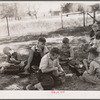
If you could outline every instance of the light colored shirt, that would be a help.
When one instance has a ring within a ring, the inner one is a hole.
[[[59,60],[57,59],[53,60],[50,58],[50,54],[49,53],[44,56],[43,57],[41,60],[40,64],[39,69],[41,69],[42,73],[44,69],[45,71],[55,67],[59,67],[58,68],[59,71],[63,71],[63,70],[60,65],[59,62]]]
[[[90,63],[90,67],[88,71],[88,73],[93,75],[96,74],[95,71],[97,68],[100,68],[100,66],[95,60],[98,60],[100,63],[100,58],[96,58],[96,59]]]
[[[50,51],[48,49],[45,45],[43,51],[42,51],[41,47],[40,49],[37,45],[36,45],[31,48],[34,52],[36,48],[39,52],[40,52],[42,57]]]

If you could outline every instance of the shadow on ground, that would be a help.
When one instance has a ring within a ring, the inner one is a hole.
[[[17,75],[6,75],[0,74],[0,90],[23,90],[24,86],[26,86],[27,85],[29,81],[29,76],[27,79],[27,77],[25,78],[21,78]],[[66,82],[62,85],[58,87],[54,88],[57,90],[100,90],[100,87],[92,84],[81,81],[76,75],[71,76],[73,77],[68,77],[66,78]],[[90,29],[90,27],[82,28],[84,27],[79,27],[75,28],[75,27],[71,29],[67,28],[59,29],[53,32],[47,33],[50,34],[45,36],[45,37],[49,37],[53,38],[59,36],[82,36],[87,35]],[[4,39],[0,39],[0,44],[4,44],[11,43],[23,42],[23,45],[22,43],[19,47],[19,43],[18,45],[16,44],[15,48],[21,48],[26,46],[26,44],[24,44],[25,41],[30,41],[30,40],[35,41],[34,44],[36,43],[35,39],[36,41],[38,38],[38,36],[28,35],[27,36],[13,37],[9,37]],[[54,46],[58,46],[59,45],[58,41],[54,42],[52,42],[54,41],[50,42],[46,45],[48,45],[48,47]],[[0,54],[0,62],[3,62],[5,60],[4,55]],[[63,66],[63,70],[64,69],[67,74],[68,72],[68,68],[67,66]],[[33,44],[31,42],[30,44],[29,42],[28,47],[32,47]],[[80,52],[81,55],[83,53],[81,52]],[[80,43],[81,44],[82,43],[78,42],[76,43]],[[79,44],[75,44],[78,45],[79,45]],[[78,50],[77,47],[76,49]],[[80,57],[83,59],[81,56]],[[79,53],[79,51],[77,52]],[[84,57],[84,54],[83,55]]]

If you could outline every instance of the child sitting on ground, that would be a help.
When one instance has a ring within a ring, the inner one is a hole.
[[[82,76],[79,77],[83,80],[91,83],[100,85],[100,56],[98,52],[97,52],[95,48],[91,48],[89,51],[89,52],[93,59],[92,60],[90,63],[89,68],[88,70],[84,72]]]
[[[93,55],[89,54],[91,53],[89,51],[88,58],[89,59],[84,59],[83,61],[83,65],[84,65],[86,70],[88,71],[89,70],[89,66],[91,62],[94,58]]]
[[[29,55],[28,62],[24,69],[26,71],[22,73],[20,73],[21,76],[24,75],[32,73],[38,71],[41,59],[45,54],[49,52],[48,48],[44,45],[46,45],[46,39],[43,37],[39,37],[38,41],[36,45],[32,47]]]
[[[39,68],[39,75],[38,80],[39,78],[39,83],[38,83],[34,85],[34,83],[27,86],[26,89],[29,89],[27,90],[31,89],[46,90],[52,89],[53,87],[58,85],[62,84],[61,77],[62,76],[66,75],[65,74],[61,66],[60,66],[58,58],[59,58],[59,53],[60,53],[58,48],[55,47],[51,49],[49,53],[44,56],[41,60],[41,62]]]
[[[60,64],[64,64],[62,63],[67,64],[65,65],[69,67],[69,71],[70,70],[78,76],[82,73],[79,73],[79,72],[75,66],[76,64],[76,60],[74,58],[74,51],[72,47],[71,47],[69,43],[69,39],[68,38],[64,38],[62,41],[63,44],[62,45],[60,48],[60,56],[59,61],[60,59]]]
[[[99,27],[97,23],[94,23],[92,26],[92,30],[90,32],[90,47],[95,47],[96,41],[96,36],[99,31],[100,33],[100,31]]]
[[[98,31],[97,33],[96,31],[95,40],[95,44],[93,45],[96,45],[92,48],[95,48],[98,52],[100,56],[100,31]],[[87,71],[88,71],[90,63],[91,62],[93,58],[90,54],[89,52],[88,59],[84,59],[83,62],[84,66],[85,66]]]
[[[18,56],[19,56],[18,52],[15,51],[9,47],[5,47],[3,50],[3,52],[7,57],[6,62],[3,62],[1,65],[2,69],[1,67],[1,73],[7,72],[11,72],[12,69],[12,73],[14,71],[20,71],[18,72],[23,71],[24,68],[27,63],[27,61],[24,61],[18,60]]]

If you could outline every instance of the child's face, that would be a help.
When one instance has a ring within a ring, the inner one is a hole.
[[[56,54],[52,55],[51,53],[51,56],[50,56],[52,60],[56,60],[55,59],[59,58],[59,54],[54,53]]]
[[[41,48],[44,48],[45,44],[46,43],[40,42],[38,42],[38,46]]]
[[[12,55],[14,52],[14,50],[9,50],[7,53],[8,56]]]
[[[62,44],[68,46],[69,45],[68,41],[67,43],[64,43]]]
[[[95,57],[92,53],[89,53],[88,59],[90,60],[88,61],[92,61],[96,58]]]
[[[98,25],[93,25],[92,28],[94,32],[95,30],[95,32],[99,29]]]

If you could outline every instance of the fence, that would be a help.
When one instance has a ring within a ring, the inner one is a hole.
[[[82,14],[83,16],[83,27],[87,26],[86,25],[86,19],[87,21],[86,16],[86,15],[90,16],[93,20],[93,23],[97,22],[98,24],[98,21],[96,19],[96,11],[94,9],[93,13],[93,17],[89,12],[74,12],[62,14],[61,12],[61,27],[64,28],[63,20],[63,16],[66,16],[67,17],[71,15]]]

